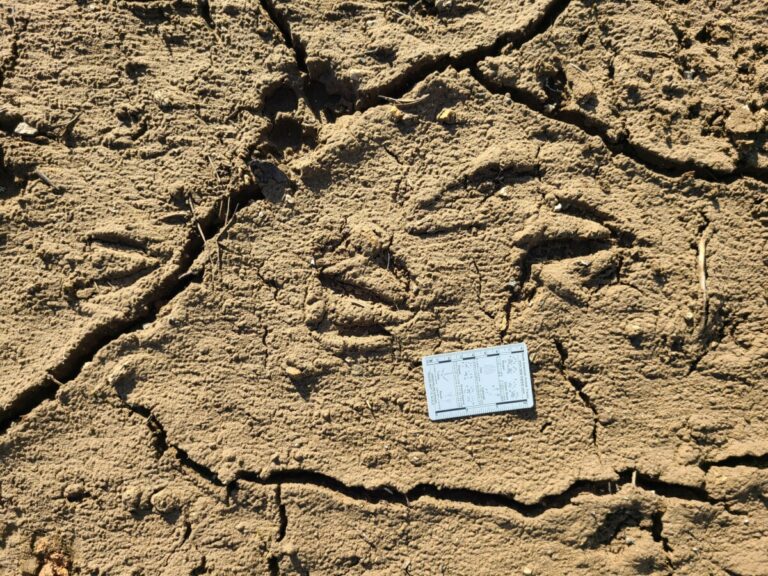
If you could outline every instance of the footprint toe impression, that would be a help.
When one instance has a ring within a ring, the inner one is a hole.
[[[393,342],[391,328],[409,320],[414,315],[407,308],[408,293],[406,282],[396,274],[393,255],[390,251],[390,241],[381,229],[369,223],[364,223],[353,228],[345,240],[333,250],[317,260],[318,272],[314,289],[309,292],[307,303],[307,316],[315,323],[312,327],[315,336],[326,349],[337,355],[344,356],[366,353],[385,352],[391,349]]]

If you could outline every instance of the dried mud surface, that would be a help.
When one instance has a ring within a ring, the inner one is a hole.
[[[141,574],[768,574],[768,295],[766,291],[768,159],[768,13],[762,1],[358,1],[21,0],[0,5],[0,574]],[[427,418],[420,361],[422,355],[520,341],[530,349],[537,406],[532,411],[434,423]]]

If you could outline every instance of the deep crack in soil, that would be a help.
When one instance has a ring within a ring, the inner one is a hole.
[[[474,78],[492,92],[510,96],[514,102],[524,105],[539,114],[575,126],[589,135],[599,137],[612,153],[625,156],[652,171],[665,176],[676,178],[690,173],[700,180],[727,184],[746,177],[768,182],[768,172],[764,169],[759,169],[741,164],[734,171],[721,171],[696,165],[692,163],[684,163],[630,143],[625,137],[614,139],[608,136],[604,130],[577,112],[551,108],[520,89],[498,85],[478,71],[475,64],[469,67]]]
[[[98,352],[120,337],[141,329],[147,324],[153,322],[162,308],[184,291],[190,284],[201,279],[202,269],[190,274],[190,268],[203,253],[208,242],[216,242],[220,232],[236,218],[238,210],[265,198],[254,185],[247,185],[235,191],[228,198],[217,201],[202,220],[198,220],[188,233],[188,238],[177,259],[174,272],[159,281],[152,291],[145,294],[126,318],[112,320],[90,331],[61,363],[51,369],[43,386],[27,388],[0,416],[0,434],[5,433],[11,425],[29,413],[42,403],[55,397],[58,390],[76,378],[80,373],[84,365],[92,360]],[[235,208],[230,212],[222,213],[222,207]]]
[[[602,495],[614,493],[623,486],[632,485],[665,497],[715,504],[721,501],[710,496],[704,488],[671,483],[640,473],[633,469],[617,471],[617,479],[606,481],[578,481],[562,493],[544,497],[541,501],[534,504],[523,503],[509,495],[454,488],[446,488],[431,484],[420,484],[403,493],[390,486],[371,488],[347,485],[335,478],[315,471],[297,469],[271,471],[266,477],[244,470],[239,471],[236,479],[226,484],[229,492],[241,481],[267,486],[274,485],[278,487],[288,484],[306,485],[324,488],[352,499],[373,503],[386,502],[408,506],[420,498],[425,497],[452,502],[461,502],[478,506],[501,507],[511,509],[525,517],[537,517],[552,509],[562,508],[572,503],[574,499],[583,494]],[[124,401],[124,406],[144,418],[155,439],[154,446],[160,456],[171,448],[180,464],[215,486],[225,486],[213,470],[193,460],[186,451],[176,445],[168,443],[166,431],[149,409]],[[735,467],[746,466],[759,469],[768,468],[768,453],[761,456],[746,455],[730,457],[721,461],[701,463],[700,467],[705,471],[713,466],[724,467]],[[286,520],[284,509],[281,504],[280,541],[285,533]]]

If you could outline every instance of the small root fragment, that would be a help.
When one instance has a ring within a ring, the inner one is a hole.
[[[387,96],[382,95],[378,96],[383,100],[387,102],[391,103],[397,106],[410,106],[418,104],[424,102],[430,97],[430,93],[415,99],[392,98]]]
[[[703,317],[702,332],[708,324],[708,313],[709,309],[708,298],[707,278],[706,259],[706,245],[708,240],[711,235],[711,224],[707,224],[702,233],[698,241],[697,258],[697,264],[700,288],[702,293],[703,301]]]

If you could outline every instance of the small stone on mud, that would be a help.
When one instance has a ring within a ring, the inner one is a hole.
[[[38,134],[38,130],[34,127],[22,121],[17,124],[14,130],[14,133],[21,136],[34,136]]]
[[[288,376],[292,378],[294,378],[299,377],[302,373],[300,369],[293,366],[286,366],[285,371]]]
[[[400,122],[404,117],[404,113],[400,109],[393,105],[394,106],[390,106],[387,112],[389,118],[395,122]]]
[[[141,503],[142,491],[138,488],[134,486],[127,486],[124,490],[121,497],[124,507],[130,512],[137,510],[141,507]]]
[[[168,190],[169,194],[173,197],[182,197],[184,193],[185,189],[185,184],[183,180],[177,180],[168,185]]]
[[[38,576],[69,576],[69,571],[66,566],[67,561],[63,554],[53,553],[45,562],[38,573]]]
[[[444,124],[455,124],[457,117],[455,110],[451,108],[445,108],[439,112],[436,118],[438,121]]]
[[[524,567],[522,570],[522,574],[526,576],[530,576],[533,575],[533,570],[529,567]]]
[[[744,136],[759,133],[763,125],[757,120],[748,107],[742,106],[736,108],[729,116],[725,123],[726,130],[737,136]]]
[[[643,332],[642,327],[637,324],[633,323],[628,323],[625,327],[625,332],[628,337],[636,337],[642,335]]]
[[[66,486],[63,493],[66,499],[71,502],[78,501],[82,499],[85,495],[85,490],[81,483],[75,483]]]
[[[418,451],[413,451],[408,454],[408,460],[415,466],[420,466],[424,464],[426,460],[426,454],[422,452]]]

